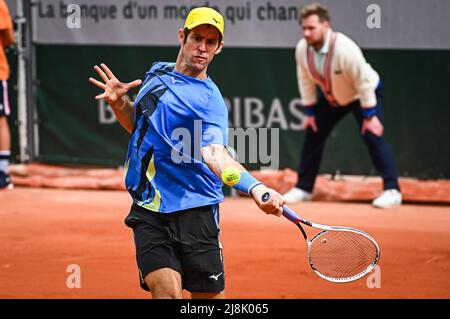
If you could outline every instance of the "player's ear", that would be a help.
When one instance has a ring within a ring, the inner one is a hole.
[[[181,46],[182,44],[183,46],[185,34],[183,29],[181,27],[178,31],[178,40]]]
[[[215,52],[215,56],[216,55],[218,54],[221,53],[224,43],[224,41],[221,41],[221,42]]]

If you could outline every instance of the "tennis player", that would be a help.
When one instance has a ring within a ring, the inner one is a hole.
[[[188,290],[193,298],[225,298],[225,276],[219,225],[219,203],[223,201],[221,174],[229,166],[237,167],[241,172],[241,178],[234,188],[251,196],[259,207],[266,213],[281,216],[283,199],[277,192],[266,187],[252,176],[227,153],[227,140],[228,112],[221,93],[207,73],[207,67],[223,47],[224,20],[220,13],[210,8],[202,7],[191,10],[183,27],[177,32],[180,49],[175,63],[159,62],[153,64],[143,83],[139,80],[128,83],[120,83],[107,66],[103,64],[94,67],[105,83],[90,77],[89,81],[105,91],[95,99],[105,99],[111,106],[122,126],[131,134],[125,166],[127,188],[133,199],[131,210],[124,223],[133,229],[141,288],[151,291],[152,298],[182,298],[182,289]],[[129,101],[125,95],[127,91],[140,85],[140,89],[135,102]],[[268,191],[272,195],[270,201],[262,203],[261,196]]]

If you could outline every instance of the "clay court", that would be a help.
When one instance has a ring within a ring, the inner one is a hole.
[[[227,298],[450,298],[450,246],[450,207],[445,205],[409,204],[386,210],[373,209],[368,203],[318,201],[290,206],[305,217],[319,223],[353,226],[368,232],[376,238],[381,248],[381,288],[367,288],[367,277],[352,283],[336,284],[324,281],[311,271],[305,257],[305,244],[298,229],[285,219],[266,215],[258,210],[251,200],[244,198],[227,198],[221,206],[221,225],[227,283]],[[0,193],[1,208],[0,213],[0,298],[149,298],[149,294],[139,288],[132,233],[123,223],[131,202],[129,195],[124,191],[100,190],[78,190],[20,187],[16,187],[13,191]],[[78,264],[81,269],[81,288],[69,289],[65,283],[69,274],[66,270],[69,264]]]
[[[178,185],[164,176],[176,176],[165,163],[168,152],[180,159],[192,159],[192,166],[184,166],[192,175],[199,166],[200,147],[227,143],[229,152],[248,169],[275,168],[251,172],[259,181],[283,194],[297,185],[297,178],[311,179],[320,166],[312,201],[289,206],[301,216],[318,224],[347,226],[363,230],[374,237],[382,250],[379,266],[371,274],[351,283],[332,283],[320,278],[308,265],[306,244],[299,229],[285,218],[265,215],[251,200],[224,186],[227,196],[220,208],[220,223],[226,278],[226,298],[236,299],[450,299],[450,129],[443,121],[450,116],[447,93],[450,73],[450,48],[449,25],[450,1],[325,1],[328,9],[315,5],[304,8],[308,1],[162,1],[80,1],[68,4],[63,1],[0,0],[0,188],[9,184],[9,173],[16,188],[0,192],[0,299],[146,299],[152,296],[140,288],[132,230],[123,224],[133,200],[125,188],[123,166],[137,169],[127,180],[138,196],[148,186],[147,200],[168,202],[171,181],[183,200],[213,178],[209,176]],[[370,202],[382,192],[382,175],[387,189],[396,188],[397,166],[403,204],[386,210],[373,208]],[[80,269],[80,287],[69,286],[75,270]],[[211,6],[219,12],[202,9],[190,16],[190,9],[198,5]],[[349,307],[337,309],[360,314]],[[342,119],[348,111],[355,119]],[[324,308],[309,307],[317,313]],[[14,304],[14,311],[25,309]]]

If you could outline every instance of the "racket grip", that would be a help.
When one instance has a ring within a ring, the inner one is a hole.
[[[287,207],[288,206],[283,205],[283,211],[282,215],[286,218],[292,222],[296,224],[300,222],[300,218],[297,214]],[[268,201],[270,197],[270,193],[268,192],[267,192],[262,195],[262,200],[263,202],[267,202]]]
[[[282,215],[289,220],[294,223],[297,224],[299,223],[301,219],[300,218],[296,213],[289,208],[287,206],[283,205],[283,211]]]

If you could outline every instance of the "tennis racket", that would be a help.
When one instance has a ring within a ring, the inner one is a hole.
[[[336,226],[328,226],[315,223],[301,218],[287,206],[283,205],[283,216],[298,226],[307,244],[307,256],[310,266],[317,275],[326,280],[337,283],[342,283],[354,281],[362,277],[371,272],[374,267],[378,264],[380,257],[380,250],[376,241],[368,234],[360,230],[348,227]],[[321,230],[310,239],[301,224]],[[271,198],[269,192],[262,195],[262,201],[265,202]]]

